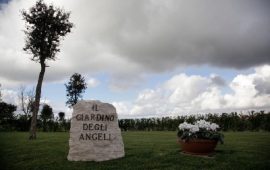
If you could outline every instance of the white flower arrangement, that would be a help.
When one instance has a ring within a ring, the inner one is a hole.
[[[211,123],[204,120],[199,120],[193,125],[186,122],[182,123],[179,125],[179,129],[184,131],[187,130],[193,132],[197,132],[201,129],[209,130],[214,131],[216,131],[219,127],[220,126],[215,123]]]
[[[178,137],[180,137],[182,141],[183,140],[187,141],[190,139],[196,139],[194,138],[200,139],[204,139],[217,140],[223,143],[223,135],[217,131],[219,127],[219,125],[215,123],[208,122],[204,120],[199,120],[194,123],[195,124],[190,124],[186,122],[184,122],[179,125],[179,128]]]

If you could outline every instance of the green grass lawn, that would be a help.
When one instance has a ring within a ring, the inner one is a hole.
[[[230,132],[224,133],[225,137],[225,145],[218,144],[214,158],[205,158],[181,154],[180,148],[176,142],[176,132],[123,132],[126,156],[120,159],[98,163],[94,162],[73,162],[67,161],[68,148],[68,143],[69,133],[38,133],[38,139],[34,141],[28,141],[28,133],[12,132],[0,133],[0,169],[17,169],[21,170],[28,169],[61,169],[65,170],[70,169],[117,169],[121,170],[134,169],[138,169],[142,170],[147,169],[239,169],[270,169],[270,132]]]

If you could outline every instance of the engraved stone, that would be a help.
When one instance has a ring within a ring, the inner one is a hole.
[[[88,101],[79,101],[73,108],[71,123],[69,145],[69,153],[67,159],[71,161],[104,161],[124,157],[125,153],[124,150],[124,146],[121,134],[121,131],[118,125],[118,119],[115,107],[113,105],[95,100]]]

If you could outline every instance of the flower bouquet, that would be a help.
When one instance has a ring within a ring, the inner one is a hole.
[[[178,141],[181,145],[183,152],[200,155],[208,155],[213,152],[216,146],[218,141],[222,144],[223,144],[223,138],[224,138],[223,134],[222,134],[217,131],[219,127],[217,124],[208,122],[204,120],[200,120],[193,123],[195,124],[190,124],[186,122],[180,124],[179,126],[178,137]]]

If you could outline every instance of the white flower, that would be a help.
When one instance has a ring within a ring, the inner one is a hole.
[[[219,125],[215,124],[217,123],[213,123],[210,125],[210,129],[214,131],[218,130],[216,129],[219,128]]]
[[[179,126],[179,129],[182,130],[189,130],[191,125],[192,124],[190,124],[186,122],[183,123],[182,122]]]
[[[211,123],[204,120],[200,120],[198,121],[194,124],[198,125],[199,128],[209,130],[211,129]]]
[[[192,125],[190,129],[190,131],[194,133],[199,131],[199,127],[196,125]]]

